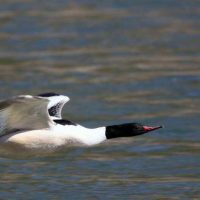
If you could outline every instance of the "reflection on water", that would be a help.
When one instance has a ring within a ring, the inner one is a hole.
[[[75,199],[198,199],[200,195],[199,189],[200,185],[199,157],[200,153],[199,120],[200,115],[199,106],[200,90],[199,43],[199,4],[196,0],[186,1],[170,0],[166,2],[160,1],[102,1],[98,2],[80,1],[38,1],[10,0],[0,2],[0,99],[6,98],[14,95],[29,93],[34,94],[50,91],[66,94],[71,98],[71,102],[67,103],[63,115],[86,126],[93,127],[110,124],[134,121],[157,125],[164,124],[165,129],[143,136],[127,139],[113,140],[91,148],[71,148],[49,154],[27,155],[16,150],[16,155],[10,157],[1,151],[0,166],[1,176],[0,187],[1,199],[23,198],[25,193],[29,193],[32,199],[44,198]]]

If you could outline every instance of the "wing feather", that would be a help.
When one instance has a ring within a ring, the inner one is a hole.
[[[48,106],[48,110],[49,114],[52,119],[62,119],[62,109],[66,102],[68,102],[70,100],[69,97],[63,95],[52,93],[43,93],[45,94],[40,94],[37,96],[45,99],[48,99],[49,101]]]
[[[4,135],[4,134],[12,132],[12,130],[35,130],[40,129],[49,128],[51,123],[53,123],[53,122],[49,116],[47,107],[49,102],[49,100],[41,98],[28,95],[23,95],[25,96],[20,96],[7,100],[0,102],[0,135]]]

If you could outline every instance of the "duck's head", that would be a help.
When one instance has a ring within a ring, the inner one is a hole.
[[[137,123],[128,123],[126,124],[117,125],[107,126],[106,129],[106,135],[107,139],[110,139],[120,137],[130,137],[139,135],[147,133],[154,130],[162,128],[162,126],[157,126],[153,127],[151,126],[147,126]]]

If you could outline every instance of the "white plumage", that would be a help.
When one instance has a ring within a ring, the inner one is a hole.
[[[36,96],[24,95],[18,96],[0,103],[0,143],[17,144],[22,145],[27,148],[54,148],[59,147],[66,144],[75,144],[92,145],[100,143],[106,139],[105,132],[105,127],[98,128],[94,129],[89,129],[79,125],[72,123],[67,120],[62,120],[61,111],[65,103],[69,101],[69,98],[66,96],[54,94],[54,96],[44,96],[46,95]],[[48,111],[51,111],[52,108],[54,111],[50,116]],[[62,124],[59,123],[59,119],[61,119]],[[54,122],[57,121],[58,123]]]

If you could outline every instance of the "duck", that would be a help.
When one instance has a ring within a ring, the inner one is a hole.
[[[67,96],[51,92],[39,94],[34,96],[30,95],[20,95],[1,101],[0,102],[0,145],[10,144],[22,146],[26,149],[53,149],[64,146],[76,145],[91,146],[99,144],[107,140],[124,137],[132,137],[140,135],[162,128],[162,126],[146,126],[139,123],[125,123],[94,128],[87,128],[83,126],[66,119],[62,119],[62,110],[64,105],[71,99]]]

